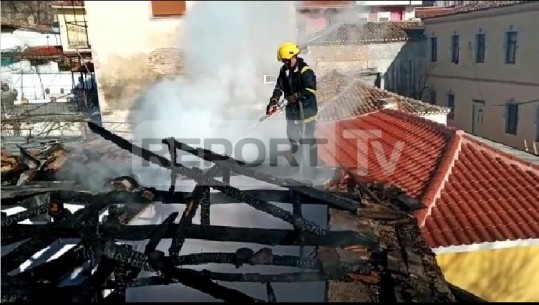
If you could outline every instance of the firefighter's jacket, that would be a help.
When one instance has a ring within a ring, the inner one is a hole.
[[[315,119],[318,111],[316,95],[316,77],[314,71],[306,64],[302,58],[297,58],[297,63],[292,73],[285,64],[281,67],[273,94],[273,97],[278,98],[284,93],[284,97],[297,93],[298,97],[298,101],[302,103],[303,107],[303,119],[300,115],[299,103],[291,103],[286,106],[286,116],[287,120],[303,120],[310,121]]]

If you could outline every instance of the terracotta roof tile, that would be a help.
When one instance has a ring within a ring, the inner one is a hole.
[[[523,239],[539,238],[539,170],[539,166],[519,160],[514,157],[490,147],[464,135],[461,140],[461,147],[454,157],[455,162],[439,196],[431,205],[431,210],[425,217],[423,230],[430,246],[434,248],[488,242]]]
[[[477,11],[490,9],[509,6],[523,4],[530,2],[535,2],[533,1],[475,1],[468,4],[452,8],[452,10],[444,12],[439,12],[441,13],[434,16],[424,17],[421,18],[424,19],[433,18],[452,15],[461,14]]]
[[[426,188],[429,184],[446,147],[454,132],[437,126],[439,124],[424,119],[423,124],[417,124],[413,118],[403,117],[401,112],[392,110],[384,110],[352,119],[329,123],[321,123],[317,128],[317,134],[319,138],[329,141],[325,144],[319,144],[320,159],[326,164],[332,166],[342,166],[356,172],[366,181],[377,181],[397,185],[413,198],[420,198]],[[362,140],[347,138],[352,134],[359,138],[359,132],[367,132],[369,137],[379,133],[380,137],[375,141],[369,141],[366,137]],[[391,161],[391,156],[397,151],[395,165]],[[402,148],[401,154],[397,153]],[[350,135],[345,134],[346,130]]]
[[[459,130],[444,126],[410,114],[392,110],[383,110],[351,119],[334,122],[321,123],[317,129],[317,136],[330,142],[319,146],[320,159],[326,164],[336,166],[341,165],[358,173],[364,180],[389,183],[400,187],[409,195],[422,201],[426,208],[416,213],[423,235],[431,248],[510,240],[534,239],[539,237],[539,166],[519,159],[476,140]],[[370,141],[367,151],[366,140],[360,140],[359,131],[382,132],[376,141]],[[393,170],[385,173],[384,169],[391,170],[391,155],[399,141],[405,143]],[[345,135],[343,130],[348,130],[349,134]]]
[[[42,57],[53,56],[59,56],[63,54],[63,50],[61,46],[40,46],[36,47],[29,47],[25,49],[24,50],[21,54],[22,57],[37,57],[44,56]]]
[[[335,29],[331,29],[321,34],[319,38],[313,39],[309,44],[314,45],[351,44],[373,43],[399,41],[415,40],[424,38],[424,27],[422,21],[388,21],[384,22],[368,22],[361,24],[344,24]]]
[[[352,76],[347,76],[334,71],[322,76],[318,81],[317,96],[320,106],[319,119],[323,121],[329,121],[342,119],[364,114],[375,111],[380,109],[378,102],[379,99],[391,99],[395,103],[398,110],[409,113],[419,114],[449,113],[449,108],[430,104],[395,94],[395,93],[383,90],[376,87],[367,85]]]
[[[421,19],[434,17],[442,15],[447,14],[453,11],[455,9],[452,7],[417,7],[415,11],[415,17]]]

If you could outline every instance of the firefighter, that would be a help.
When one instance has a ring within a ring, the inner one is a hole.
[[[313,167],[317,165],[317,147],[314,141],[315,137],[316,118],[318,110],[317,104],[316,93],[317,86],[315,73],[305,62],[302,58],[298,57],[300,49],[295,43],[289,42],[285,42],[279,46],[277,53],[277,59],[283,63],[271,98],[266,110],[266,114],[271,114],[277,111],[277,105],[280,98],[283,94],[288,103],[285,110],[286,112],[287,126],[286,131],[291,146],[290,151],[286,154],[289,161],[293,159],[302,144],[308,147],[307,151],[309,156],[308,164]],[[299,153],[301,162],[307,163],[304,157]]]

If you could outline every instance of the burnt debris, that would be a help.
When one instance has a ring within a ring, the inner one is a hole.
[[[345,191],[335,186],[342,182],[331,181],[323,188],[306,185],[299,182],[262,173],[234,159],[205,150],[196,149],[171,139],[162,140],[170,145],[172,161],[134,145],[99,126],[89,123],[91,130],[120,148],[171,171],[171,186],[167,192],[141,185],[133,176],[122,176],[106,182],[102,193],[56,185],[37,188],[31,179],[19,184],[22,174],[33,169],[42,178],[52,162],[46,157],[58,151],[59,144],[37,154],[25,151],[22,158],[10,156],[11,172],[4,170],[4,154],[2,160],[2,176],[10,177],[11,185],[2,197],[2,206],[15,206],[31,197],[48,195],[48,203],[41,204],[12,215],[2,214],[2,245],[22,242],[2,257],[2,302],[34,302],[45,298],[60,302],[124,303],[127,288],[180,283],[227,302],[276,302],[278,298],[271,282],[293,282],[328,281],[330,299],[334,297],[337,290],[331,286],[335,283],[362,285],[368,284],[377,301],[455,301],[433,260],[426,272],[430,251],[423,244],[418,247],[417,226],[406,210],[413,210],[406,197],[397,191],[389,194],[376,187],[363,184],[352,176]],[[292,224],[293,230],[247,228],[210,225],[210,205],[233,203],[238,201]],[[195,239],[262,244],[267,246],[257,250],[245,247],[229,253],[211,252],[180,255],[185,239]],[[59,257],[19,273],[11,273],[33,255],[57,240],[64,238],[79,238],[79,243]],[[187,205],[180,218],[178,212],[172,213],[159,225],[127,225],[132,219],[152,202]],[[296,267],[300,271],[280,274],[228,273],[189,269],[187,265],[230,264],[238,268],[244,265],[267,265]],[[333,226],[326,230],[302,217],[301,206],[305,202],[328,205]],[[241,191],[230,184],[231,172],[287,188],[283,191],[263,190]],[[176,148],[194,154],[216,164],[207,171],[178,164],[173,152]],[[265,285],[267,298],[263,301],[238,290],[222,286],[218,282],[257,282]],[[274,254],[272,245],[316,246],[313,257]],[[197,184],[192,192],[177,192],[174,187],[178,178],[183,176],[195,180]],[[86,278],[76,285],[60,286],[61,282],[81,265]],[[149,239],[143,253],[120,241],[134,241]],[[44,215],[48,217],[49,222],[38,224],[19,224],[23,220]],[[172,240],[168,255],[156,248],[163,238]],[[274,205],[271,201],[293,203],[293,214]],[[65,208],[64,203],[77,203],[85,207],[72,214]],[[197,209],[201,209],[201,225],[192,224]],[[140,278],[141,271],[154,272],[151,276]],[[99,216],[106,209],[110,214],[101,220]],[[102,295],[105,288],[114,290],[107,296]],[[372,300],[374,296],[364,296],[363,301]],[[219,174],[223,177],[222,182],[214,178]],[[340,176],[351,174],[338,171]],[[95,155],[86,149],[87,156]],[[211,194],[210,188],[220,192]]]

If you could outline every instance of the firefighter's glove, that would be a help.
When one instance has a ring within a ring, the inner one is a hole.
[[[293,93],[295,94],[292,94],[286,97],[286,99],[289,103],[293,104],[298,102],[299,98],[299,94],[297,93]]]
[[[266,110],[266,114],[269,115],[273,113],[278,110],[277,109],[278,99],[274,97],[273,96],[270,100],[269,104],[267,106]]]

